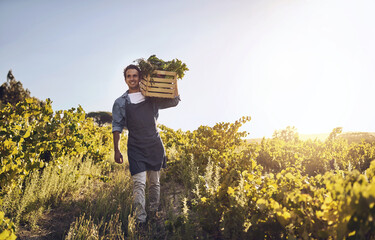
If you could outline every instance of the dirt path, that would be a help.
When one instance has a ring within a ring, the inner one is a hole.
[[[21,227],[17,233],[18,239],[21,240],[50,240],[63,239],[66,233],[69,229],[70,225],[80,213],[79,208],[67,210],[62,208],[57,208],[51,210],[42,216],[38,223],[39,230],[33,231],[25,227]]]

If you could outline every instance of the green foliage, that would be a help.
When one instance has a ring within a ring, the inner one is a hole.
[[[109,154],[111,139],[110,130],[109,126],[101,128],[95,125],[92,119],[85,119],[85,114],[82,108],[53,112],[51,105],[51,101],[47,99],[45,105],[33,99],[28,99],[20,102],[15,106],[9,105],[0,110],[0,144],[2,168],[0,170],[0,185],[2,194],[17,185],[21,183],[25,176],[35,169],[43,168],[52,159],[46,159],[46,152],[56,163],[61,164],[63,157],[67,155],[78,156],[85,158],[91,158],[95,161],[101,161]]]
[[[333,130],[328,137],[327,141],[332,141],[336,139],[342,132],[342,127],[338,127],[334,129]]]
[[[273,138],[277,138],[287,142],[292,141],[297,141],[299,140],[299,136],[297,130],[294,126],[292,127],[288,126],[286,129],[282,130],[278,130],[274,131],[273,136]]]
[[[363,142],[359,143],[352,143],[348,149],[347,155],[348,159],[349,162],[353,169],[356,169],[363,173],[366,169],[368,169],[372,161],[375,160],[375,142],[371,143]]]
[[[185,76],[185,72],[189,70],[184,62],[183,64],[182,61],[177,59],[174,59],[170,61],[165,61],[156,57],[156,55],[151,55],[147,60],[143,59],[143,58],[135,60],[141,70],[142,76],[146,77],[147,76],[152,76],[152,73],[156,70],[172,71],[177,73],[177,79],[181,79]]]
[[[371,143],[354,143],[350,144],[344,139],[337,136],[341,132],[341,128],[337,128],[332,131],[327,141],[323,142],[317,140],[299,141],[286,141],[280,138],[268,139],[263,139],[261,143],[257,145],[257,162],[263,166],[265,172],[278,172],[287,167],[294,167],[309,175],[323,174],[327,171],[332,170],[349,170],[356,169],[362,172],[368,168],[371,161],[375,159],[375,144]]]
[[[233,123],[218,123],[212,127],[202,126],[193,131],[174,130],[162,125],[160,134],[164,143],[169,160],[165,184],[181,184],[186,188],[171,199],[164,199],[164,207],[168,213],[164,222],[165,230],[162,238],[183,239],[375,239],[375,142],[349,142],[340,137],[341,128],[335,128],[326,142],[298,140],[298,134],[293,127],[276,133],[272,139],[264,139],[259,143],[248,143],[243,139],[248,133],[239,131],[241,126],[249,121],[251,117],[244,117]],[[3,199],[0,215],[0,238],[14,238],[15,224],[27,224],[32,227],[47,208],[57,206],[68,192],[73,196],[82,186],[86,186],[89,179],[108,180],[88,189],[80,204],[82,212],[67,232],[66,239],[104,239],[139,238],[152,239],[155,228],[149,223],[147,233],[140,235],[137,231],[131,211],[132,196],[130,175],[124,168],[102,160],[109,158],[112,145],[110,125],[99,126],[90,118],[86,118],[82,108],[54,112],[48,99],[44,105],[31,99],[27,99],[13,106],[9,104],[0,111],[0,142],[1,158],[0,181]],[[174,212],[173,205],[180,200],[180,212]],[[70,161],[69,155],[74,156],[75,162]]]
[[[239,146],[245,146],[246,141],[243,139],[248,133],[238,131],[241,126],[250,120],[250,117],[244,117],[232,123],[217,123],[214,127],[200,126],[197,130],[184,132],[180,130],[176,131],[161,125],[161,137],[167,149],[168,165],[171,169],[167,174],[171,174],[176,181],[182,182],[190,187],[195,186],[197,177],[190,173],[199,171],[202,174],[210,158],[216,164],[228,172],[228,167],[242,168],[247,165],[246,159],[244,161],[244,152],[239,151]],[[230,156],[239,156],[235,160]],[[171,150],[180,154],[172,154]]]
[[[363,142],[363,141],[367,143],[371,143],[375,142],[375,137],[374,133],[362,132],[350,132],[346,133],[343,133],[339,135],[339,137],[347,140],[349,144],[354,143],[359,143]]]
[[[0,211],[0,240],[14,240],[18,237],[15,234],[15,225],[7,218],[5,216],[4,212]]]
[[[230,156],[237,153],[238,147],[246,143],[243,138],[248,134],[245,132],[240,132],[238,131],[240,127],[251,119],[250,117],[244,117],[232,123],[216,123],[214,127],[201,126],[196,130],[192,132],[186,132],[188,141],[184,148],[184,150],[190,154],[192,154],[198,163],[198,167],[202,169],[207,165],[209,158],[221,167],[225,168],[232,164]]]
[[[173,167],[168,172],[173,179],[187,178],[189,181],[181,179],[190,194],[186,200],[182,212],[188,212],[188,215],[181,213],[182,223],[175,217],[175,224],[169,223],[175,231],[182,233],[184,228],[195,229],[194,236],[216,239],[329,239],[371,239],[375,237],[375,227],[374,222],[375,214],[374,145],[367,143],[353,143],[349,145],[347,141],[336,136],[342,131],[339,127],[332,131],[331,136],[326,142],[316,141],[301,141],[294,137],[277,137],[273,139],[265,139],[259,144],[244,144],[238,134],[238,124],[217,124],[213,127],[201,127],[192,132],[175,131],[164,127],[162,133],[163,141],[174,150],[167,152],[175,159]],[[294,132],[284,136],[295,136]]]

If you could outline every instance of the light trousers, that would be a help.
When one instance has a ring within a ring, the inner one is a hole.
[[[135,211],[135,215],[138,222],[145,222],[147,217],[145,206],[145,198],[146,178],[148,183],[149,205],[149,211],[157,211],[159,206],[160,198],[160,171],[147,171],[132,175],[133,183],[133,202]]]

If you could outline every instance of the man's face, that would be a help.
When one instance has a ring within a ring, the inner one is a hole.
[[[131,91],[135,91],[138,90],[139,92],[139,75],[137,70],[135,69],[128,69],[125,74],[125,82],[126,82],[128,86]]]

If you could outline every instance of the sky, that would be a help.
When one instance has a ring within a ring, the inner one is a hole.
[[[240,129],[250,133],[249,138],[271,137],[274,131],[294,125],[300,134],[327,133],[338,127],[343,127],[343,131],[358,131],[375,132],[374,92],[375,88],[375,28],[374,1],[366,0],[351,1],[347,0],[207,0],[113,1],[85,0],[79,1],[33,0],[0,0],[0,81],[5,83],[8,70],[12,69],[14,75],[32,95],[40,99],[51,98],[54,110],[67,109],[81,105],[86,112],[99,111],[111,111],[114,100],[128,90],[123,78],[123,69],[138,58],[147,58],[153,54],[166,61],[177,58],[186,63],[190,71],[177,83],[182,102],[176,107],[160,111],[159,123],[175,129],[194,130],[201,125],[213,126],[216,122],[233,122],[244,116],[251,116],[251,120]]]

